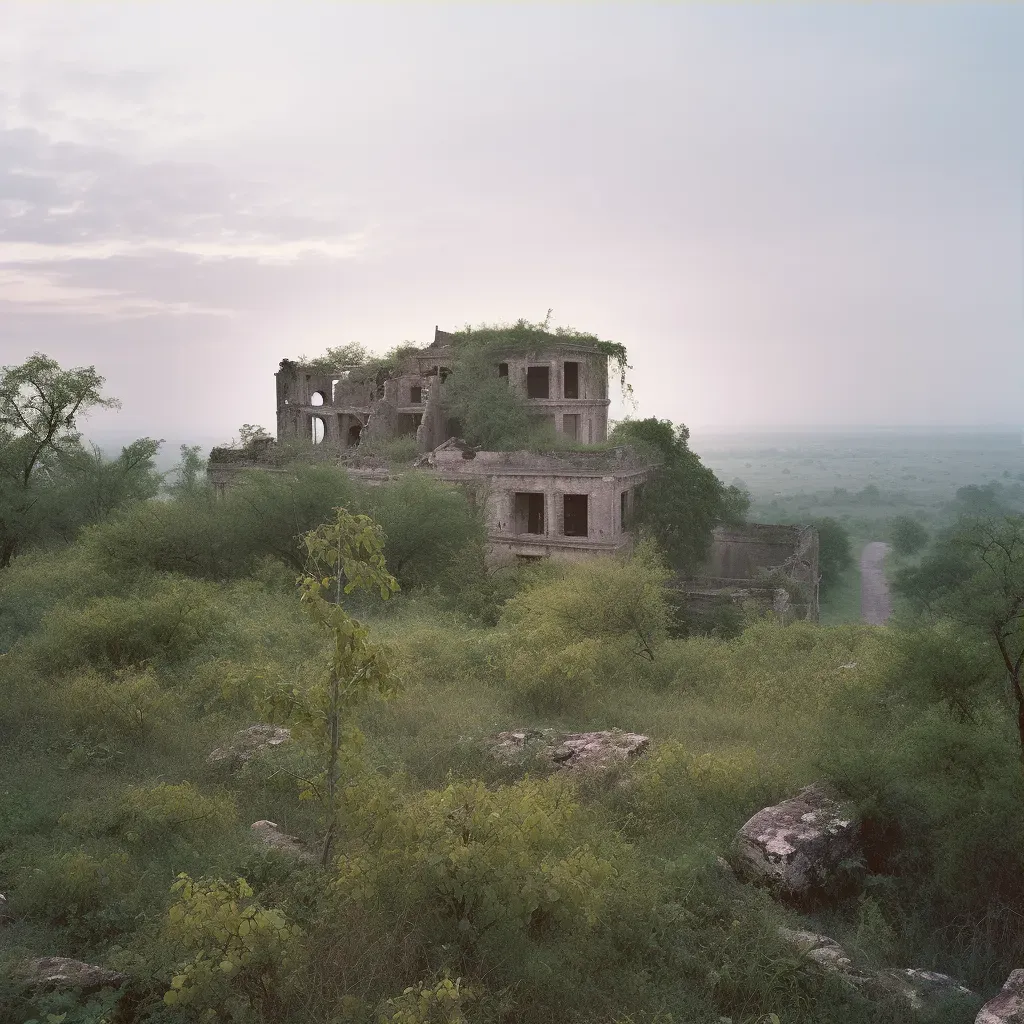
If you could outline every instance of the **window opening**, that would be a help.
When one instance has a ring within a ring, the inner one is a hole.
[[[527,370],[527,397],[533,399],[549,399],[549,366],[529,366]]]
[[[325,432],[325,424],[323,419],[317,415],[312,418],[312,440],[314,444],[320,444],[324,440]]]
[[[410,404],[422,404],[422,386],[412,386],[410,389]]]
[[[324,402],[324,393],[317,391],[311,395],[310,404],[315,407],[323,406]]]
[[[588,537],[588,495],[579,495],[565,494],[563,498],[563,535],[571,537]]]
[[[504,362],[498,364],[498,376],[501,378],[507,378],[509,375],[509,364]]]
[[[522,492],[514,495],[514,533],[521,534],[543,535],[545,531],[544,526],[544,493]]]
[[[564,362],[563,383],[564,398],[569,399],[579,399],[579,362]]]
[[[357,423],[350,426],[347,434],[348,446],[353,447],[359,444],[362,426]]]

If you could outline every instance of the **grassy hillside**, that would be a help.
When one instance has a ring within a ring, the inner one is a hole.
[[[948,971],[989,995],[1021,961],[1021,778],[1013,728],[997,692],[964,721],[913,684],[911,635],[899,629],[751,622],[737,639],[675,638],[655,557],[488,575],[475,560],[471,522],[457,545],[436,534],[443,516],[415,513],[451,497],[414,482],[402,505],[374,509],[388,525],[385,552],[404,589],[389,602],[354,595],[347,603],[385,654],[401,690],[392,701],[370,700],[353,713],[362,736],[345,745],[336,841],[326,868],[259,847],[249,824],[268,818],[318,852],[324,836],[322,729],[295,720],[328,675],[328,637],[302,613],[294,580],[302,559],[279,540],[320,521],[333,487],[321,472],[290,492],[249,491],[244,509],[193,495],[127,510],[66,548],[21,556],[3,576],[0,601],[0,891],[8,896],[10,919],[0,934],[0,1019],[18,1024],[52,1014],[63,1022],[217,1020],[298,1022],[399,1021],[865,1022],[906,1021],[902,1003],[866,998],[796,955],[777,935],[778,926],[823,928],[866,963]],[[830,782],[864,812],[878,840],[864,891],[826,909],[803,914],[736,880],[716,862],[752,812],[818,779]],[[532,727],[641,731],[654,743],[634,765],[586,778],[535,766],[529,775],[489,758],[480,741],[499,730]],[[17,964],[41,955],[65,955],[113,967],[131,976],[124,991],[91,997],[35,994],[17,981]],[[256,721],[294,726],[293,740],[238,767],[208,763],[207,754]],[[936,1012],[931,1020],[972,1021],[977,1003]]]

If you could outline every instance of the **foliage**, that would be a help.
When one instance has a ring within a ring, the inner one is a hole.
[[[1015,702],[1021,755],[1024,759],[1024,514],[995,517],[963,517],[954,528],[937,540],[934,550],[917,567],[902,570],[895,581],[898,590],[919,610],[958,622],[991,646],[996,663],[1003,669]]]
[[[736,523],[744,519],[750,498],[735,487],[726,487],[688,446],[689,430],[683,425],[674,426],[671,422],[651,418],[643,420],[627,419],[615,425],[610,439],[614,444],[631,445],[648,454],[661,467],[644,486],[634,513],[634,521],[641,531],[653,537],[664,551],[672,568],[683,575],[691,575],[697,572],[707,554],[713,528],[720,523]]]
[[[92,743],[100,743],[127,738],[140,745],[145,744],[170,715],[174,706],[170,697],[160,686],[152,669],[122,669],[109,676],[93,670],[75,675],[61,687],[61,708],[72,731]]]
[[[664,586],[670,575],[651,543],[644,543],[628,558],[594,558],[556,570],[549,581],[540,583],[507,601],[502,617],[506,677],[511,690],[527,698],[535,708],[566,709],[578,704],[607,671],[622,671],[623,663],[636,659],[652,662],[667,633],[668,611]]]
[[[207,833],[219,831],[231,826],[237,820],[237,812],[233,798],[226,794],[204,794],[191,782],[177,784],[161,783],[151,786],[137,786],[126,789],[122,795],[117,810],[117,828],[128,842],[141,843],[166,840],[170,837],[196,839]]]
[[[182,872],[171,887],[177,899],[168,912],[165,933],[167,941],[180,949],[183,957],[162,999],[167,1006],[205,1012],[209,1019],[248,1020],[251,1010],[266,1014],[279,1014],[286,1002],[290,980],[294,980],[301,963],[301,928],[289,922],[281,910],[265,908],[252,898],[254,892],[243,878],[230,883],[219,879],[193,879]]]
[[[350,342],[342,345],[330,347],[325,350],[323,354],[314,358],[310,358],[304,355],[298,357],[297,362],[313,371],[326,373],[336,371],[342,367],[363,366],[369,361],[370,357],[365,347],[355,342]]]
[[[288,716],[311,738],[322,765],[322,773],[308,783],[303,795],[321,799],[327,823],[322,856],[324,865],[328,861],[337,824],[338,784],[344,761],[358,750],[362,737],[354,721],[354,710],[375,693],[386,699],[394,695],[398,685],[382,648],[370,640],[368,629],[344,610],[341,597],[360,590],[376,593],[385,601],[400,588],[384,563],[382,530],[368,517],[337,508],[333,520],[304,535],[303,540],[308,555],[307,572],[299,581],[302,602],[312,621],[330,635],[333,643],[327,678],[305,687],[280,688],[269,700],[286,706]]]
[[[64,370],[53,360],[37,352],[23,364],[3,367],[0,371],[0,568],[6,567],[20,547],[37,534],[43,522],[37,503],[40,478],[47,482],[56,462],[81,454],[80,436],[76,429],[77,418],[96,408],[114,408],[118,402],[101,394],[104,380],[91,366]]]
[[[461,978],[451,979],[447,974],[432,986],[422,982],[405,989],[402,995],[389,1000],[381,1017],[382,1024],[465,1024],[467,1019],[462,1012],[464,1004],[471,1002],[477,997],[476,989],[463,983]]]
[[[894,517],[889,523],[889,539],[897,555],[912,555],[922,549],[928,541],[928,531],[917,518],[905,515]]]
[[[153,661],[174,662],[184,658],[210,637],[221,625],[224,617],[214,609],[207,588],[191,580],[173,579],[147,597],[98,597],[79,608],[61,605],[46,614],[31,650],[35,662],[46,671],[60,671],[86,665],[115,670],[142,666]]]
[[[181,462],[172,471],[177,475],[174,481],[168,488],[169,492],[178,496],[193,495],[200,490],[205,482],[206,461],[203,457],[201,446],[190,446],[183,443],[180,447]]]
[[[841,524],[831,517],[823,517],[814,520],[812,524],[818,533],[819,549],[819,567],[820,583],[822,592],[835,585],[840,577],[854,563],[850,545],[849,533]]]

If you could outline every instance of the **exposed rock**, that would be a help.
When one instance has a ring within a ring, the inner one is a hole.
[[[24,981],[30,987],[62,990],[73,989],[88,993],[107,987],[120,988],[128,981],[128,977],[121,973],[102,967],[63,957],[44,957],[29,960],[23,963],[21,973]]]
[[[842,946],[830,937],[809,931],[793,930],[782,927],[778,929],[779,938],[825,970],[843,975],[853,980],[860,980],[860,972],[855,974],[852,961]]]
[[[879,987],[897,993],[916,1011],[923,1011],[936,1006],[953,997],[966,998],[978,998],[976,993],[948,975],[919,968],[901,968],[881,971],[877,977]]]
[[[304,843],[296,837],[281,832],[277,824],[268,820],[260,820],[252,823],[251,828],[255,837],[268,848],[303,862],[313,862],[317,859],[311,852],[307,850]]]
[[[291,736],[289,729],[260,723],[253,725],[236,733],[231,743],[221,748],[217,748],[208,755],[207,761],[212,764],[221,764],[228,763],[235,767],[241,766],[261,751],[278,746],[290,740]]]
[[[551,730],[521,730],[501,732],[491,737],[486,744],[490,755],[507,764],[518,765],[534,759],[553,764],[557,767],[578,770],[597,769],[632,761],[649,747],[649,738],[643,735],[616,730],[581,733],[561,733]]]
[[[795,797],[763,809],[748,820],[738,833],[735,845],[737,871],[747,879],[769,885],[781,895],[796,898],[805,898],[822,891],[838,888],[847,882],[844,863],[862,859],[859,823],[843,813],[841,807],[820,785],[810,785]]]
[[[920,1012],[935,1007],[950,997],[977,998],[975,993],[948,975],[917,968],[888,969],[880,971],[872,971],[855,966],[850,956],[840,944],[830,937],[812,932],[793,930],[784,927],[778,929],[779,938],[822,969],[838,976],[867,995],[875,997],[897,995],[912,1009]]]
[[[1017,969],[1010,974],[1001,991],[981,1008],[975,1020],[975,1024],[1024,1024],[1024,969]]]

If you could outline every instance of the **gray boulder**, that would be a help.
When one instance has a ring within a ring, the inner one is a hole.
[[[277,824],[268,820],[259,820],[251,824],[251,829],[255,838],[267,848],[299,861],[309,863],[315,862],[316,858],[305,846],[303,842],[296,837],[283,833]]]
[[[505,764],[519,766],[532,760],[561,769],[581,771],[606,768],[616,764],[624,764],[636,758],[649,747],[649,738],[643,735],[615,730],[580,733],[565,733],[547,730],[525,730],[500,732],[486,740],[485,747],[491,756]]]
[[[218,765],[227,765],[233,768],[240,767],[258,753],[284,744],[291,739],[290,729],[259,723],[237,732],[231,742],[223,747],[217,748],[210,753],[207,758],[208,763]]]
[[[43,957],[24,961],[20,973],[27,987],[56,990],[79,990],[85,993],[93,992],[103,988],[120,988],[129,980],[126,975],[103,967],[64,957]]]
[[[920,1012],[937,1007],[947,1000],[955,998],[968,999],[978,999],[977,994],[949,975],[918,968],[900,968],[881,971],[876,978],[879,988],[898,994],[913,1009]]]
[[[982,1007],[975,1020],[975,1024],[1024,1024],[1024,969],[1017,969],[1011,973],[1000,992]]]
[[[897,996],[913,1011],[922,1012],[937,1007],[950,998],[979,998],[972,991],[950,976],[918,968],[887,969],[878,971],[858,967],[842,946],[830,937],[812,932],[778,928],[779,937],[788,945],[822,970],[838,977],[869,997]]]
[[[842,888],[849,884],[849,866],[861,861],[860,826],[821,785],[810,785],[793,798],[763,809],[748,820],[738,833],[735,844],[735,868],[744,879],[768,885],[781,896],[803,899],[826,890]]]

